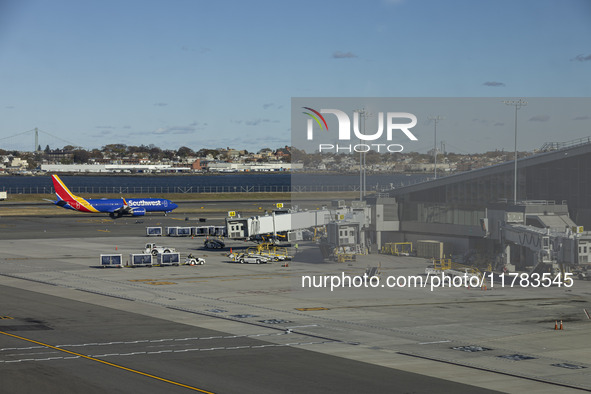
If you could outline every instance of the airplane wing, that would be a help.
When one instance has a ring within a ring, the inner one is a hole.
[[[124,214],[130,214],[133,212],[133,208],[132,208],[128,205],[126,200],[123,198],[122,197],[123,205],[109,212],[115,214],[116,214],[120,216]]]
[[[119,217],[123,215],[140,216],[144,216],[146,213],[146,207],[134,207],[130,206],[124,198],[122,198],[122,205],[118,207],[114,207],[114,208],[108,211],[112,217],[116,217],[115,216]]]

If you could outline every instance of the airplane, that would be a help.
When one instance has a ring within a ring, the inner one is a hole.
[[[96,199],[87,199],[74,195],[57,175],[52,175],[53,184],[57,197],[57,201],[49,200],[56,205],[64,208],[82,212],[99,213],[108,213],[113,218],[120,217],[124,215],[139,216],[143,216],[148,212],[160,212],[169,213],[179,206],[167,199],[146,198]]]

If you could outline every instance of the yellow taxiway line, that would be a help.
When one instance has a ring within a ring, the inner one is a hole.
[[[78,353],[33,340],[12,334],[6,332],[0,331],[0,334],[8,336],[46,347],[52,349],[70,354],[93,361],[97,362],[117,368],[151,378],[171,384],[182,387],[192,390],[207,394],[214,394],[214,393],[188,385],[173,381],[143,372],[112,363]]]

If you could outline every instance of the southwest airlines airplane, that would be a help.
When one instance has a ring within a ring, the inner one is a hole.
[[[178,205],[166,199],[147,198],[137,199],[127,199],[123,198],[119,199],[87,199],[74,195],[65,185],[57,175],[52,175],[53,184],[58,200],[51,202],[61,207],[82,212],[101,213],[109,213],[112,218],[119,217],[123,215],[142,216],[147,212],[161,212],[168,213],[177,208]]]

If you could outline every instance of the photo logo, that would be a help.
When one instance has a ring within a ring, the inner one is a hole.
[[[313,112],[313,113],[317,115],[318,117],[316,117],[316,116],[307,112],[302,112],[305,114],[313,118],[317,122],[321,129],[322,131],[322,125],[319,120],[318,118],[319,117],[321,119],[324,124],[326,128],[328,131],[328,127],[326,121],[322,115],[317,111],[311,108],[307,107],[303,107],[303,108]],[[310,124],[308,127],[309,133],[310,133],[311,128]],[[311,122],[311,120],[308,121]]]
[[[311,112],[302,112],[312,118],[307,120],[307,140],[314,140],[314,119],[322,131],[325,127],[328,132],[328,126],[326,121],[322,114],[331,114],[336,116],[338,123],[338,137],[339,141],[349,141],[352,139],[351,126],[351,121],[348,115],[343,111],[336,109],[323,109],[317,111],[309,107],[301,107]],[[414,141],[418,140],[414,134],[409,130],[417,125],[417,118],[414,114],[405,112],[387,112],[385,117],[386,121],[386,141],[392,142],[394,131],[400,130],[409,140]],[[373,149],[380,152],[382,148],[386,151],[391,152],[399,152],[403,150],[403,146],[399,144],[382,144],[375,143],[371,144],[344,145],[324,144],[319,144],[319,152],[330,150],[337,152],[341,151],[356,152],[366,152]],[[378,130],[373,134],[366,134],[360,130],[360,113],[357,111],[353,111],[353,138],[363,141],[376,141],[383,137],[384,133],[384,112],[379,112],[377,117],[378,121]],[[401,119],[406,119],[408,122],[400,123]]]

